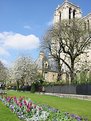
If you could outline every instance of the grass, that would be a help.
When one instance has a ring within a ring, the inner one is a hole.
[[[20,121],[17,116],[10,111],[0,100],[0,121]]]
[[[88,101],[76,99],[62,98],[54,96],[43,95],[37,94],[32,94],[29,92],[23,92],[11,91],[6,92],[8,93],[8,95],[20,97],[20,96],[24,96],[30,98],[31,98],[32,101],[36,103],[42,104],[46,104],[52,107],[54,107],[60,110],[61,111],[68,112],[73,114],[77,114],[77,115],[85,117],[89,119],[89,121],[91,121],[91,101]],[[1,120],[0,121],[13,121],[11,120],[4,120],[0,117]],[[8,110],[6,114],[8,113],[9,113],[11,114],[10,110],[9,112]],[[16,119],[12,120],[15,121],[19,121]],[[3,112],[7,109],[5,107],[5,109],[3,108],[4,111]],[[4,116],[6,117],[8,115]],[[1,113],[0,115],[1,117]]]

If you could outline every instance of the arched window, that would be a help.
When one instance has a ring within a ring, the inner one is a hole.
[[[69,9],[69,19],[71,19],[71,13],[72,9],[70,7]]]
[[[76,10],[73,10],[73,18],[75,18],[76,12]]]
[[[84,22],[84,28],[86,31],[86,22]]]
[[[46,61],[44,65],[44,68],[48,68],[48,62]]]
[[[87,25],[89,31],[89,20],[87,20]]]
[[[52,79],[54,80],[54,73]]]
[[[59,20],[61,23],[61,12],[59,12]]]

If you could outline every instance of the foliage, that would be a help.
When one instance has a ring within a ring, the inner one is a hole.
[[[37,91],[41,91],[41,87],[42,87],[44,82],[41,78],[40,80],[34,80],[36,81],[32,83],[31,86],[31,92],[33,93]]]
[[[41,85],[46,86],[50,86],[48,85],[53,86],[59,85],[63,85],[67,84],[63,81],[65,80],[59,80],[61,81],[51,82],[43,82],[43,84]]]
[[[74,80],[74,84],[91,84],[91,72],[90,71],[86,71],[82,70],[81,72],[77,73]]]
[[[11,82],[13,83],[7,83],[7,88],[10,87],[17,86],[16,82]]]
[[[87,83],[91,84],[91,72],[89,72],[87,80]]]
[[[33,83],[31,85],[31,93],[35,93],[36,89],[36,85],[37,84]]]
[[[84,71],[80,72],[80,83],[84,84],[85,82],[86,84],[87,78],[87,73],[85,71],[83,72]]]

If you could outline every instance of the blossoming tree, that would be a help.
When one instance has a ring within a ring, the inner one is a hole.
[[[31,84],[37,77],[38,72],[37,71],[37,66],[30,57],[26,57],[22,56],[24,57],[19,57],[13,64],[10,70],[10,78],[11,80],[16,82],[17,84],[18,89],[19,88],[19,84],[20,82],[22,86],[27,84]]]

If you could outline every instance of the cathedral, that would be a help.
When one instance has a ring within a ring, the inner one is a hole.
[[[74,18],[81,19],[85,21],[85,26],[89,28],[91,25],[91,13],[90,13],[86,16],[82,16],[82,13],[80,7],[72,3],[67,0],[63,0],[65,1],[60,5],[58,5],[58,7],[56,9],[54,13],[53,24],[60,22],[63,20],[67,20],[74,19]],[[58,73],[56,64],[54,60],[49,56],[48,57],[43,53],[45,52],[41,51],[39,56],[37,60],[36,61],[37,65],[38,63],[38,68],[40,73],[44,75],[42,76],[46,79],[44,80],[50,82],[55,82],[57,79]],[[68,77],[67,73],[65,73],[66,68],[64,64],[63,70],[64,69],[63,75],[62,76],[62,80],[66,80]],[[89,59],[87,60],[91,60],[90,54],[91,56],[91,51],[90,49],[88,55]],[[84,58],[84,56],[81,57]]]

